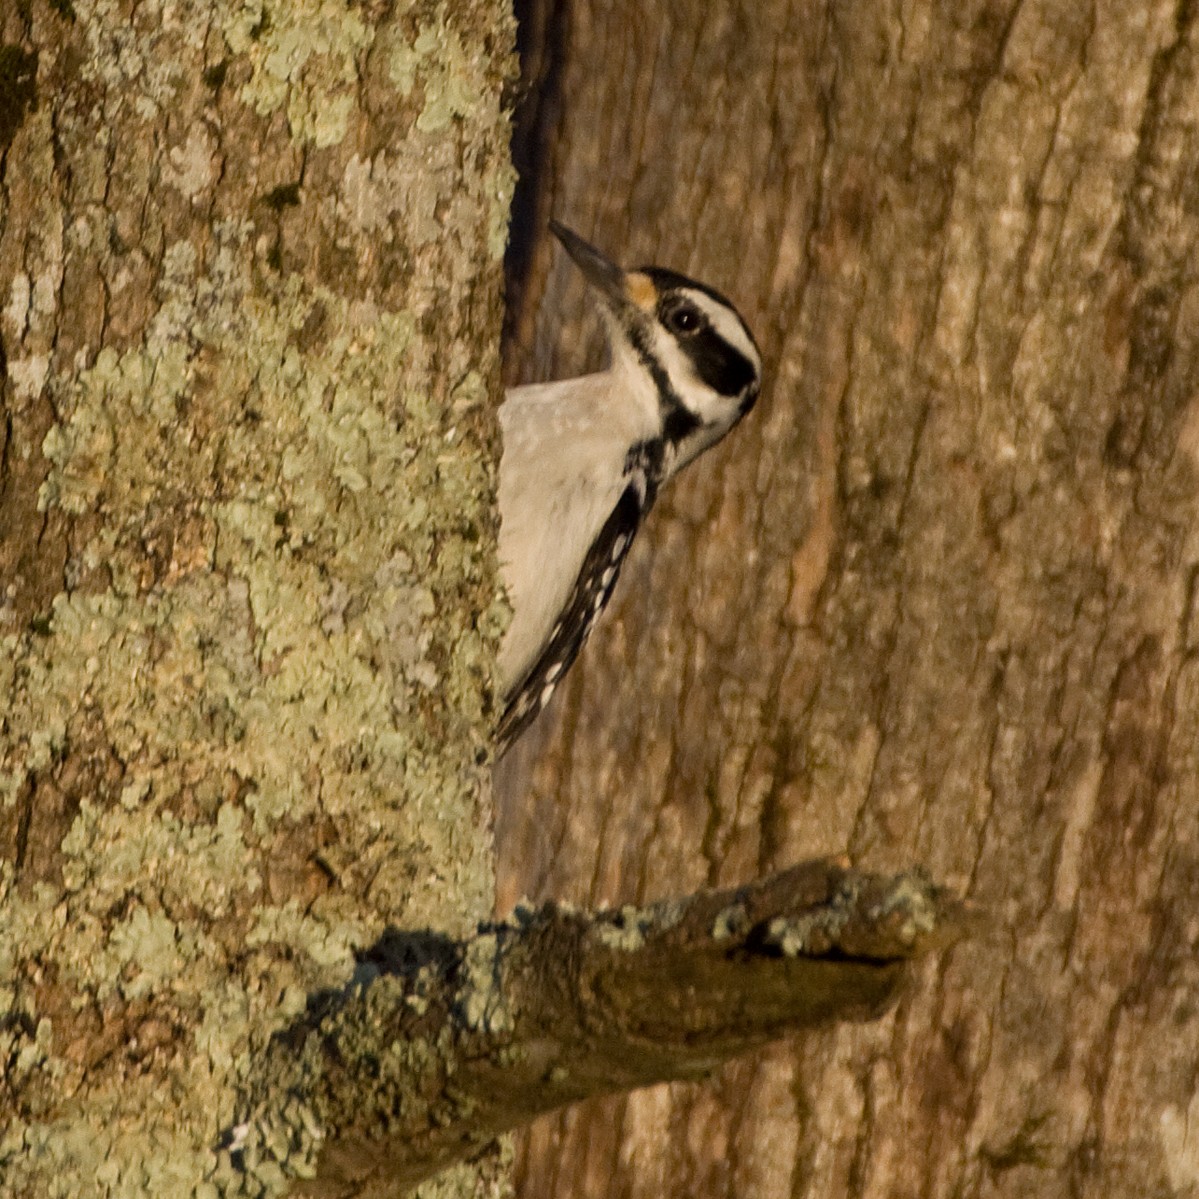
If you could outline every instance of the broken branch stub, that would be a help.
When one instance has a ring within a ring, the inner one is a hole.
[[[312,1196],[397,1195],[444,1166],[479,1152],[498,1135],[554,1108],[591,1096],[663,1081],[701,1077],[728,1059],[803,1027],[878,1015],[895,995],[905,962],[961,935],[963,908],[918,873],[879,878],[824,859],[794,867],[748,886],[598,914],[555,903],[517,914],[461,943],[434,935],[392,932],[370,951],[350,987],[315,999],[304,1019],[273,1042],[246,1117],[230,1132],[217,1175],[252,1192],[254,1176],[306,1178],[292,1193]]]

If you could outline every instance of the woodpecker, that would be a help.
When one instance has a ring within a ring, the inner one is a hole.
[[[510,389],[500,410],[503,444],[499,478],[499,560],[513,615],[498,656],[504,709],[496,732],[500,754],[531,724],[563,678],[609,600],[633,538],[651,508],[662,484],[725,436],[755,404],[760,388],[761,356],[750,330],[731,303],[715,289],[667,269],[651,266],[623,270],[573,231],[554,221],[549,226],[597,296],[610,348],[610,365],[603,371],[577,378]]]

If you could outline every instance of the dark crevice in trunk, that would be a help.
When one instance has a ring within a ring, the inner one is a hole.
[[[531,285],[534,255],[552,211],[552,156],[562,111],[562,80],[567,52],[570,0],[516,0],[515,9],[518,24],[517,47],[520,60],[520,86],[513,114],[512,157],[518,176],[511,207],[509,242],[505,258],[506,312],[503,336],[506,381],[513,382],[512,350],[521,342],[517,330],[532,316],[533,290]]]

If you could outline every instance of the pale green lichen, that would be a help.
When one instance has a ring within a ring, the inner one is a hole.
[[[827,916],[816,917],[797,917],[793,918],[775,917],[767,927],[768,943],[775,945],[786,957],[796,957],[823,952],[826,948],[830,928]]]
[[[57,419],[41,446],[49,467],[41,507],[78,517],[65,590],[36,630],[5,635],[0,643],[0,690],[6,721],[0,752],[0,804],[8,808],[67,761],[99,761],[60,846],[54,879],[17,889],[11,867],[0,864],[0,1055],[34,1116],[0,1131],[0,1194],[231,1194],[247,1184],[211,1153],[217,1132],[233,1120],[239,1089],[272,1031],[301,1012],[311,991],[345,981],[357,947],[394,919],[467,928],[491,905],[481,726],[505,606],[491,589],[494,468],[479,433],[495,356],[467,343],[431,348],[422,305],[394,309],[278,274],[248,216],[165,246],[145,333],[99,349],[67,383],[42,371],[41,325],[53,332],[66,238],[74,251],[106,244],[111,231],[98,205],[64,225],[53,205],[0,318],[33,352],[15,363],[22,395],[49,389]],[[218,28],[251,69],[240,99],[259,112],[286,111],[293,137],[319,147],[341,139],[373,34],[357,5],[338,2],[141,5],[133,23],[114,0],[77,0],[85,80],[150,121],[174,101],[187,81],[171,46],[197,47]],[[358,171],[369,184],[360,230],[436,249],[448,224],[484,232],[493,263],[501,252],[510,168],[462,168],[462,145],[445,136],[471,123],[498,147],[501,121],[484,63],[442,10],[420,6],[428,27],[411,85],[422,89],[410,129]],[[173,203],[204,197],[216,179],[207,131],[194,125],[166,149],[163,177]],[[91,1011],[121,1030],[103,1065],[93,1070],[62,1051],[76,1015]],[[293,874],[272,875],[291,836],[289,870],[318,858],[330,885],[301,903],[290,896]],[[23,981],[29,962],[49,967],[67,1000],[49,1019]],[[57,130],[68,155],[92,154],[101,180],[112,132],[101,120],[86,151],[70,145],[70,121]],[[307,1167],[281,1143],[287,1170],[265,1160],[255,1180],[279,1188]],[[66,1115],[53,1104],[57,1085],[94,1106]],[[47,132],[43,187],[54,170]],[[404,224],[411,202],[421,237]],[[468,764],[446,773],[445,754]],[[328,211],[349,212],[340,194]]]
[[[596,924],[594,934],[602,944],[609,948],[629,952],[643,948],[647,934],[655,925],[653,909],[643,909],[630,905],[626,905],[606,920]]]
[[[346,0],[246,0],[227,14],[221,29],[232,52],[245,57],[252,66],[252,77],[240,88],[239,97],[262,114],[286,107],[292,137],[321,147],[333,145],[343,139],[355,101],[354,89],[358,79],[358,56],[373,40],[373,31]]]
[[[913,945],[920,937],[930,935],[938,925],[937,903],[931,881],[925,874],[914,871],[902,875],[888,890],[884,900],[870,915],[880,921],[887,921],[895,938],[906,945]],[[903,917],[897,925],[894,920],[896,912]]]
[[[410,96],[420,86],[422,105],[415,122],[416,131],[429,136],[444,132],[455,119],[464,118],[488,102],[489,88],[486,60],[475,51],[468,50],[454,21],[451,8],[442,2],[436,8],[431,18],[420,22],[416,38],[409,43],[394,26],[385,42],[389,78],[403,96]],[[496,173],[496,201],[487,235],[488,249],[493,261],[502,257],[507,243],[507,216],[516,179],[515,171],[506,165]],[[406,213],[414,212],[409,204]]]
[[[44,509],[54,503],[68,512],[81,513],[87,511],[99,492],[108,469],[116,436],[107,415],[100,409],[83,415],[68,428],[60,425],[52,426],[43,442],[42,450],[48,460],[60,468],[52,485],[43,484],[38,506]]]
[[[430,497],[437,494],[454,521],[488,492],[486,468],[467,459],[449,473],[439,469],[440,444],[452,445],[456,428],[429,430],[445,422],[418,390],[404,393],[398,422],[372,400],[404,376],[414,327],[406,314],[379,313],[370,326],[335,316],[340,303],[330,293],[309,297],[289,284],[276,304],[210,313],[216,346],[231,371],[255,378],[248,403],[260,419],[228,428],[221,449],[240,481],[236,498],[214,501],[201,516],[216,530],[213,566],[235,576],[241,588],[214,593],[211,576],[183,577],[170,598],[132,604],[120,595],[58,599],[52,626],[81,648],[78,674],[64,698],[63,719],[80,689],[92,688],[114,729],[116,747],[131,756],[165,726],[189,744],[221,736],[225,766],[256,784],[247,802],[259,832],[312,806],[314,755],[349,753],[372,765],[387,757],[392,778],[421,786],[422,759],[394,718],[443,681],[430,657],[431,635],[421,629],[438,604],[418,561],[428,561],[437,537],[439,559],[451,573],[480,569],[477,551],[431,516]],[[167,454],[177,404],[194,372],[175,341],[165,340],[166,353],[105,351],[79,379],[74,415],[48,434],[46,451],[54,466],[43,489],[43,502],[76,509],[101,503],[117,525],[141,526],[153,487],[135,483],[157,444]],[[291,341],[317,303],[335,329],[318,354],[302,357]],[[328,578],[370,600],[350,630],[336,617],[338,597]],[[172,677],[203,679],[206,701],[174,711]],[[473,669],[486,654],[486,631],[464,634],[455,667]],[[351,789],[324,793],[327,814],[357,808],[362,797]],[[165,319],[207,336],[199,309],[179,313],[176,295]],[[108,543],[96,555],[111,565],[121,590],[137,590]],[[226,728],[211,725],[248,685],[252,693]],[[262,478],[261,425],[271,428],[276,449]],[[197,477],[179,484],[201,494],[209,460],[202,454],[195,462]],[[169,626],[171,647],[148,664],[146,655]],[[304,559],[310,545],[326,554],[324,569]],[[330,524],[334,508],[353,511],[354,520]],[[168,263],[177,272],[189,255],[175,251]],[[127,678],[142,678],[149,689],[126,690]],[[478,387],[468,383],[458,400],[473,401]],[[285,562],[275,560],[279,541],[287,543]],[[257,676],[262,662],[271,665],[265,681]],[[116,426],[137,436],[112,437]]]
[[[486,62],[478,55],[467,51],[445,3],[438,5],[431,20],[422,21],[415,39],[409,44],[397,29],[393,30],[386,48],[389,78],[403,96],[411,95],[418,83],[424,88],[424,103],[416,122],[417,129],[423,133],[434,133],[444,129],[454,116],[466,116],[478,108],[487,91]]]
[[[142,998],[164,982],[181,972],[187,957],[195,948],[181,944],[185,931],[161,913],[152,913],[137,905],[130,915],[113,927],[107,938],[108,961],[100,973],[105,977],[121,977],[121,993],[128,999]]]
[[[166,51],[174,38],[195,45],[195,39],[203,36],[206,5],[200,0],[143,0],[135,24],[118,0],[72,0],[76,17],[74,24],[86,38],[87,53],[82,56],[80,67],[83,79],[101,84],[127,97],[139,116],[148,121],[158,117],[184,82],[181,56]],[[158,36],[147,36],[147,30],[156,30]]]
[[[436,24],[422,26],[412,48],[417,61],[427,60],[432,69],[425,73],[425,103],[416,122],[416,127],[421,133],[431,134],[443,130],[454,117],[467,115],[478,106],[485,85],[480,63],[467,55],[457,31],[445,21],[445,10],[442,6]],[[407,70],[407,64],[400,66],[392,59],[392,77]]]
[[[483,933],[471,939],[467,945],[462,968],[462,979],[456,1004],[467,1027],[477,1032],[500,1033],[510,1031],[515,1025],[502,984],[503,946],[495,933]]]
[[[774,945],[787,957],[816,956],[826,955],[839,946],[840,938],[856,912],[860,892],[858,881],[851,876],[842,880],[834,894],[824,904],[810,911],[791,916],[782,916],[772,919],[767,927],[767,942]]]
[[[495,207],[490,213],[488,220],[487,241],[488,251],[493,261],[498,261],[503,258],[506,250],[509,224],[508,215],[516,184],[517,176],[515,169],[510,167],[499,171],[496,176]]]
[[[110,1123],[100,1128],[79,1120],[28,1126],[22,1131],[11,1128],[0,1134],[0,1162],[13,1155],[39,1162],[36,1189],[20,1190],[21,1179],[10,1174],[4,1180],[9,1187],[7,1195],[38,1195],[38,1199],[79,1199],[84,1195],[102,1195],[106,1199],[143,1199],[147,1196],[191,1196],[205,1172],[208,1154],[195,1148],[184,1136],[168,1132],[163,1124],[154,1125],[152,1132],[113,1127]]]
[[[712,938],[716,941],[721,941],[744,935],[748,925],[748,913],[744,905],[740,903],[735,903],[719,911],[715,919],[711,931]]]
[[[363,943],[365,930],[346,925],[331,929],[327,923],[305,915],[296,904],[290,903],[281,907],[262,907],[255,912],[254,924],[246,936],[246,944],[251,947],[266,945],[289,948],[308,955],[317,966],[337,977],[348,977],[354,969],[354,947]]]

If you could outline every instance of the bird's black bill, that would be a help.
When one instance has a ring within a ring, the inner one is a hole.
[[[598,250],[568,228],[554,220],[550,220],[549,228],[562,244],[587,281],[604,295],[614,301],[624,301],[624,272]]]

